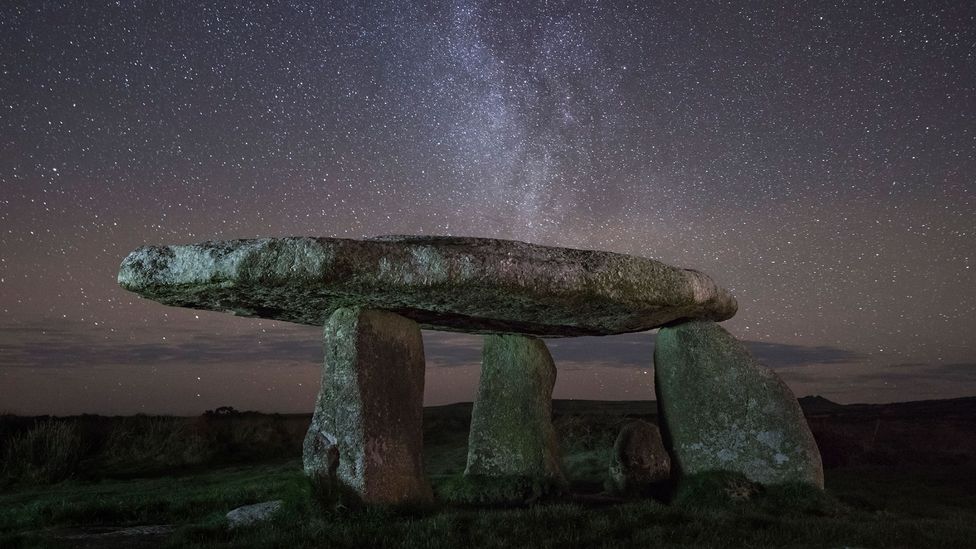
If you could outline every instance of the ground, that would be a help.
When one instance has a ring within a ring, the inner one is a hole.
[[[538,546],[543,547],[967,547],[976,546],[976,466],[972,456],[970,399],[949,404],[905,408],[833,407],[811,400],[807,416],[825,450],[826,493],[788,486],[741,492],[749,497],[743,500],[715,497],[714,478],[684,486],[675,502],[619,501],[599,495],[609,453],[607,442],[624,416],[654,420],[645,403],[556,403],[556,421],[574,494],[507,508],[439,504],[428,508],[323,511],[316,503],[301,471],[301,460],[270,457],[235,463],[213,460],[179,466],[178,473],[156,467],[115,476],[97,472],[101,457],[89,455],[68,479],[54,483],[8,481],[0,497],[0,547],[476,547]],[[450,485],[463,468],[468,406],[460,405],[426,410],[427,469],[442,500],[450,497]],[[268,523],[229,532],[223,515],[237,506],[281,498],[285,509]],[[268,419],[264,417],[211,418],[218,422],[236,422],[234,429]],[[124,536],[119,529],[138,525],[144,528]],[[308,419],[280,417],[281,421],[299,424]]]

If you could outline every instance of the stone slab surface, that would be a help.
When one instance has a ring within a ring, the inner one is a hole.
[[[423,328],[480,333],[521,333],[548,337],[616,334],[649,330],[677,320],[696,318],[720,321],[733,317],[737,307],[735,299],[702,272],[674,267],[651,259],[615,253],[543,246],[514,241],[462,237],[392,236],[363,240],[304,237],[217,241],[191,245],[141,247],[130,254],[121,265],[118,280],[123,288],[164,304],[320,326],[340,307],[361,307],[391,311],[418,322]]]
[[[790,389],[777,375],[754,359],[742,343],[717,324],[706,321],[694,321],[660,329],[655,342],[655,386],[660,414],[660,420],[674,465],[680,475],[691,475],[713,471],[731,471],[741,473],[753,481],[765,484],[797,482],[823,487],[824,479],[819,450],[798,402]]]

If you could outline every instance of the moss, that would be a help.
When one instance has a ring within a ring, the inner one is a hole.
[[[555,367],[544,343],[538,339],[521,336],[491,336],[485,337],[481,378],[477,398],[473,407],[466,474],[495,476],[562,477],[557,439],[552,424],[551,396],[556,374]]]
[[[458,475],[442,482],[438,488],[437,495],[442,500],[457,504],[477,505],[481,504],[504,505],[522,505],[556,497],[566,492],[567,484],[561,479],[519,475],[494,476],[480,475]]]
[[[679,507],[703,509],[729,509],[737,507],[746,507],[775,515],[798,514],[828,517],[836,515],[844,510],[845,506],[834,496],[808,483],[789,482],[765,485],[752,481],[744,475],[735,471],[715,470],[683,477],[677,485],[674,494],[673,503]]]
[[[678,482],[674,493],[673,502],[678,505],[701,508],[714,507],[725,507],[752,500],[764,490],[762,485],[751,480],[739,472],[720,470],[715,470],[684,476]]]

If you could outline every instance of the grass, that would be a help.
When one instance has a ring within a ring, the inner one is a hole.
[[[831,439],[861,441],[860,431],[876,432],[871,423],[855,418],[845,423],[824,419],[815,429],[824,449],[842,458],[826,472],[826,493],[801,486],[759,487],[734,474],[718,473],[683,480],[666,503],[648,499],[623,501],[596,496],[606,476],[610,445],[626,411],[597,414],[578,405],[556,419],[571,491],[561,492],[519,484],[498,487],[503,496],[513,493],[505,505],[488,505],[464,499],[466,486],[457,480],[465,462],[468,409],[458,406],[427,410],[424,459],[439,503],[423,508],[332,509],[319,504],[309,480],[303,475],[296,446],[307,422],[255,417],[78,419],[74,421],[13,419],[0,424],[0,443],[6,472],[22,471],[0,491],[0,548],[70,546],[63,536],[86,528],[157,524],[174,525],[169,536],[89,539],[84,547],[147,546],[158,543],[171,547],[619,547],[971,547],[976,545],[976,470],[973,459],[957,459],[939,452],[971,447],[962,426],[933,419],[925,432],[944,433],[953,445],[914,446],[908,455],[906,442],[917,434],[919,418],[911,416],[904,429],[891,421],[867,453],[857,443],[830,445]],[[282,499],[285,507],[268,522],[230,531],[224,514],[240,505]]]
[[[241,505],[282,498],[293,501],[307,497],[307,486],[299,464],[292,462],[284,464],[270,464],[223,468],[219,470],[181,476],[94,482],[86,481],[70,481],[55,485],[17,490],[0,495],[0,543],[0,547],[34,547],[49,539],[44,531],[69,526],[130,525],[172,523],[189,525],[222,522],[227,511]]]
[[[355,512],[327,512],[317,506],[298,462],[233,467],[176,477],[98,482],[72,482],[0,495],[0,547],[55,547],[58,528],[79,525],[177,524],[177,529],[166,542],[171,547],[499,547],[522,546],[555,547],[619,547],[626,546],[707,547],[749,546],[756,547],[965,547],[976,541],[976,497],[972,480],[960,482],[972,470],[909,471],[859,470],[829,476],[827,493],[794,486],[768,487],[744,500],[680,500],[668,505],[649,500],[606,505],[559,501],[514,508],[444,506],[420,510],[371,509]],[[286,506],[268,523],[229,531],[222,516],[235,506],[281,498]]]
[[[49,483],[61,481],[73,474],[84,453],[84,445],[80,431],[74,423],[61,420],[53,420],[38,423],[26,431],[12,436],[3,451],[2,478],[17,479],[24,483]]]
[[[502,477],[485,477],[478,475],[466,475],[458,474],[453,476],[441,477],[440,482],[435,485],[435,493],[438,499],[446,502],[464,505],[517,505],[552,499],[567,490],[561,481],[554,479],[538,479],[520,476]]]
[[[56,482],[71,478],[92,480],[102,478],[136,477],[210,468],[231,464],[290,458],[300,454],[304,432],[308,425],[308,417],[236,413],[220,415],[209,414],[194,418],[137,415],[129,417],[78,416],[67,418],[0,416],[0,488]]]

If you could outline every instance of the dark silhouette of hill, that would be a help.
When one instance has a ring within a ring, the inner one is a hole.
[[[913,418],[939,417],[943,418],[954,417],[976,417],[976,397],[965,397],[950,399],[928,400],[878,404],[855,404],[843,405],[834,403],[821,397],[806,397],[799,400],[808,416],[814,413],[832,413],[848,415],[869,414],[882,415],[886,417]],[[817,399],[815,404],[812,399]]]
[[[222,464],[298,458],[311,414],[268,414],[238,411],[224,406],[196,417],[146,416],[113,417],[85,415],[62,418],[0,415],[0,457],[4,458],[0,483],[30,479],[42,483],[73,477],[126,477],[170,473],[180,469],[207,468]],[[818,395],[798,399],[819,446],[826,469],[850,466],[954,466],[976,464],[976,397],[883,404],[838,404]],[[657,407],[655,401],[554,400],[553,419],[564,452],[592,452],[595,460],[611,447],[622,425],[634,417],[657,423]],[[443,470],[463,470],[472,404],[464,402],[425,408],[424,428],[428,459],[435,459]]]
[[[829,413],[834,412],[844,407],[844,405],[831,401],[821,396],[818,395],[814,396],[808,396],[799,398],[798,400],[806,416],[821,413]]]

